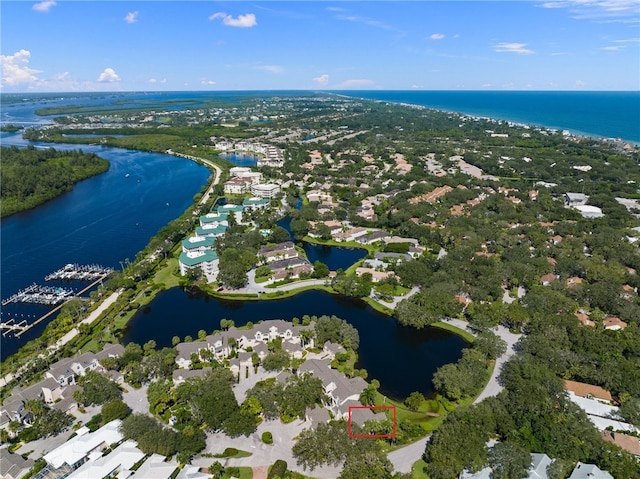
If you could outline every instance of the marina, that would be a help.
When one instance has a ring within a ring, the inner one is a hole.
[[[31,322],[21,317],[15,317],[0,321],[0,330],[4,338],[11,333],[18,339],[30,329],[57,313],[71,299],[78,298],[82,299],[82,295],[103,281],[114,269],[97,265],[81,266],[73,264],[69,264],[46,277],[45,280],[92,281],[89,285],[76,292],[72,289],[55,286],[42,286],[35,283],[2,301],[2,306],[14,303],[27,303],[55,307]]]
[[[70,263],[45,277],[45,281],[63,280],[64,281],[92,281],[112,272],[113,268],[104,267],[102,266],[93,264],[89,265],[80,265]]]
[[[12,303],[29,303],[47,305],[55,305],[64,302],[69,296],[73,295],[73,290],[66,288],[46,286],[41,286],[34,283],[26,289],[22,290],[8,298],[2,301],[2,306]]]

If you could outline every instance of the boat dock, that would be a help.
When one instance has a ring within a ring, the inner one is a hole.
[[[12,303],[27,303],[49,305],[55,305],[66,301],[66,298],[73,295],[73,290],[67,288],[44,286],[40,286],[34,283],[24,290],[22,290],[1,302],[2,306]]]
[[[55,272],[50,274],[45,277],[45,281],[63,280],[72,281],[92,281],[112,272],[113,268],[104,267],[99,265],[81,265],[69,263]]]
[[[94,278],[91,283],[79,291],[75,293],[71,289],[65,288],[46,286],[40,286],[35,283],[23,290],[2,301],[3,306],[12,303],[30,303],[41,304],[55,307],[31,323],[22,319],[18,323],[14,317],[6,321],[0,321],[0,329],[3,337],[12,332],[16,338],[19,338],[30,329],[55,314],[70,300],[76,298],[81,298],[81,295],[85,293],[103,281],[113,270],[109,268],[105,268],[105,272]]]

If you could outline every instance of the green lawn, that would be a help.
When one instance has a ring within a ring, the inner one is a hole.
[[[441,402],[435,399],[429,400],[425,400],[417,411],[410,411],[403,403],[391,399],[378,393],[374,405],[385,406],[396,406],[397,421],[406,420],[414,424],[420,425],[424,429],[425,434],[434,430],[442,423],[446,415],[446,412]],[[387,412],[389,418],[392,418],[391,412]]]
[[[411,478],[414,479],[428,479],[428,476],[424,473],[423,469],[426,464],[424,460],[420,459],[413,464],[411,474]]]
[[[175,258],[169,258],[166,263],[162,268],[157,271],[154,277],[154,282],[158,284],[164,284],[167,289],[174,287],[179,285],[179,279],[174,273],[178,268],[178,260]]]

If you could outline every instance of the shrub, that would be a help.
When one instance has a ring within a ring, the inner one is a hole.
[[[270,470],[266,479],[284,478],[287,471],[287,463],[283,460],[278,459],[273,465]]]
[[[268,445],[273,444],[273,440],[272,433],[268,431],[264,431],[266,432],[263,432],[261,437],[263,442]]]

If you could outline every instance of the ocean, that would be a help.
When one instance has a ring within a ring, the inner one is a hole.
[[[346,96],[417,105],[441,110],[526,124],[568,131],[577,135],[608,138],[618,138],[640,144],[640,91],[442,91],[356,91],[350,90],[333,92]]]

